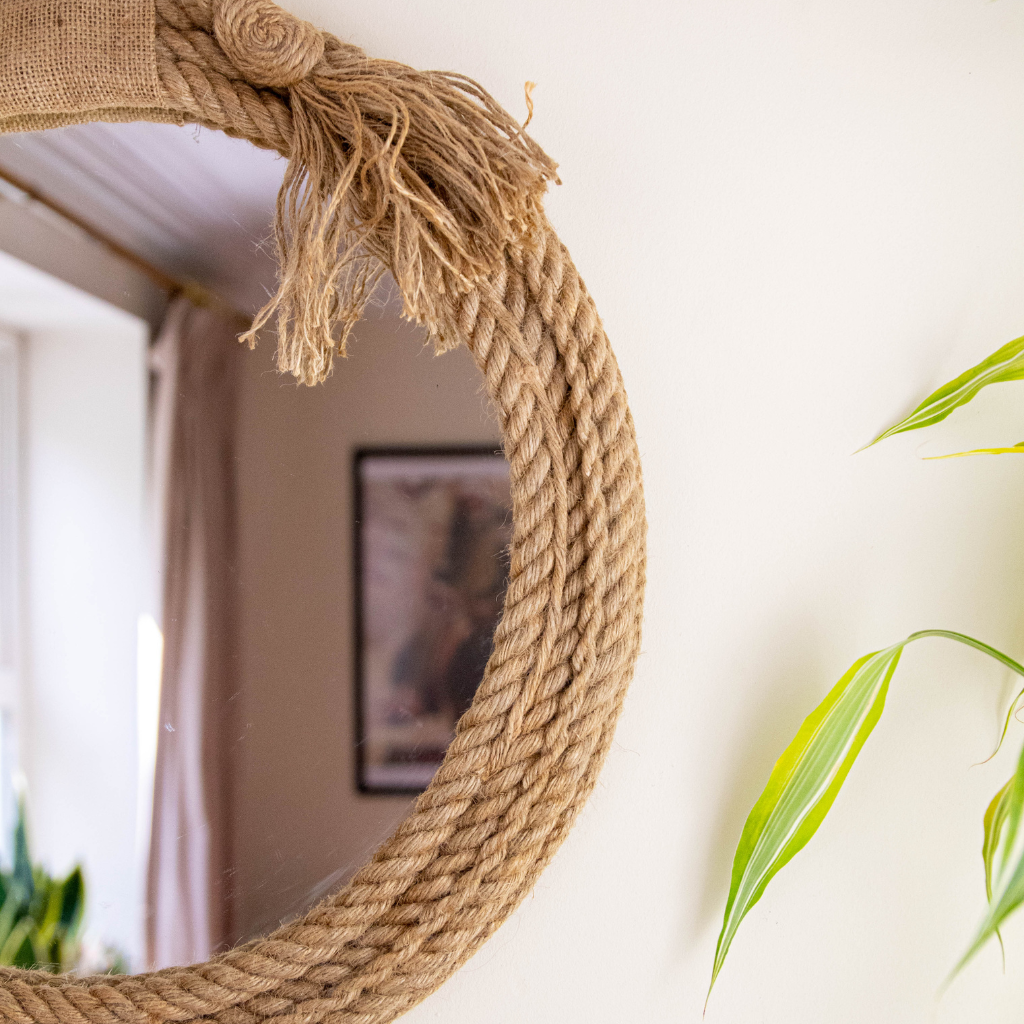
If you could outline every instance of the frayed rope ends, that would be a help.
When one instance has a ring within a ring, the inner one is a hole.
[[[440,352],[456,343],[442,334],[442,304],[468,291],[497,268],[508,245],[527,242],[543,230],[542,198],[549,181],[558,182],[555,163],[478,84],[458,74],[419,71],[393,62],[370,59],[361,50],[328,36],[324,56],[309,76],[289,89],[294,138],[289,166],[277,204],[275,228],[280,266],[279,290],[240,339],[254,345],[257,332],[277,315],[278,367],[310,385],[328,377],[336,352],[344,356],[347,339],[385,269],[390,270],[403,296],[405,315],[427,326]]]

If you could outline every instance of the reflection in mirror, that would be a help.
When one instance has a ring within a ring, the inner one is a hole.
[[[284,162],[243,142],[186,126],[95,124],[0,140],[0,871],[5,893],[20,892],[15,914],[0,917],[0,963],[76,970],[141,970],[200,960],[298,914],[349,877],[396,825],[435,770],[484,669],[506,587],[511,516],[507,467],[479,373],[464,348],[437,358],[385,288],[325,385],[309,390],[276,373],[271,333],[250,353],[234,338],[275,285],[268,228]],[[38,908],[64,903],[67,926],[57,935]],[[85,900],[72,874],[81,865]]]
[[[511,535],[510,489],[507,462],[493,450],[365,450],[356,454],[357,662],[359,785],[365,791],[419,792],[429,783],[453,737],[456,722],[470,704],[490,654],[507,584],[506,557]]]

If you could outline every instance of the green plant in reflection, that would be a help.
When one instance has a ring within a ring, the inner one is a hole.
[[[32,864],[27,840],[24,800],[19,802],[17,822],[14,831],[13,868],[9,871],[0,871],[0,965],[40,969],[61,973],[73,970],[79,958],[78,932],[85,908],[85,887],[81,867],[77,866],[63,879],[54,879],[42,867]]]
[[[740,924],[774,877],[813,836],[829,810],[858,755],[883,712],[888,687],[905,645],[923,637],[940,637],[966,644],[998,660],[1021,677],[1024,667],[1006,655],[970,637],[946,630],[927,630],[857,660],[808,717],[776,763],[767,784],[747,818],[733,862],[730,890],[714,958],[709,996]],[[994,797],[984,815],[982,853],[988,909],[951,976],[956,974],[993,935],[999,937],[1000,925],[1024,900],[1024,751],[1014,775]],[[925,399],[912,413],[880,434],[871,445],[892,435],[938,423],[990,384],[1024,379],[1024,336],[1008,344]],[[1024,453],[1024,441],[1013,445],[954,453],[940,458],[987,454]],[[1001,746],[1024,690],[1011,703],[996,751]]]

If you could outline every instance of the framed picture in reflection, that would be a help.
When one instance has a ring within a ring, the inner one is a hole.
[[[512,517],[508,463],[497,448],[452,448],[444,449],[363,449],[355,455],[356,651],[358,786],[363,792],[418,792],[427,787],[454,735],[456,722],[471,702],[489,658],[507,584]]]

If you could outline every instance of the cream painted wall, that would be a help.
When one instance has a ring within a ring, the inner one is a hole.
[[[391,0],[386,5],[284,0],[286,6],[374,52],[420,66],[453,68],[481,79],[512,112],[524,114],[523,81],[537,81],[534,134],[560,162],[563,182],[547,206],[597,300],[620,360],[637,422],[649,503],[651,560],[644,653],[608,765],[581,821],[524,906],[458,975],[405,1019],[421,1024],[699,1021],[738,831],[773,762],[801,719],[855,657],[924,626],[960,628],[1022,655],[1024,470],[1012,459],[926,463],[918,455],[1024,436],[1021,384],[1000,387],[932,434],[898,439],[855,457],[850,453],[942,381],[1024,330],[1024,6],[1017,0],[843,0],[833,3],[673,0],[621,3],[550,0]],[[889,710],[818,838],[770,888],[741,931],[708,1009],[707,1022],[992,1022],[1016,1020],[1024,993],[1024,917],[1007,931],[1007,973],[989,947],[938,1002],[935,993],[982,913],[981,811],[1009,772],[1015,748],[994,764],[969,769],[989,751],[1009,681],[975,655],[931,641],[908,652],[894,684]]]

